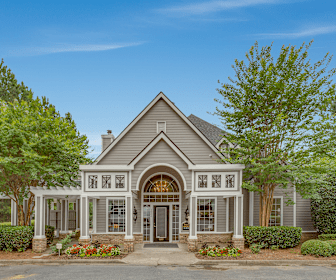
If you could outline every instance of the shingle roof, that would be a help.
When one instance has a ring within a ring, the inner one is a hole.
[[[203,120],[192,114],[187,118],[208,138],[208,140],[214,145],[216,145],[222,138],[221,134],[222,135],[226,133],[219,128]]]

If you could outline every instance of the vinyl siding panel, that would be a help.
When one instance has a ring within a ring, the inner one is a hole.
[[[218,197],[217,200],[217,232],[226,232],[226,202],[224,198],[222,197]]]
[[[141,194],[139,191],[139,195],[138,199],[133,199],[133,204],[135,208],[137,211],[137,219],[135,223],[133,220],[133,233],[140,233],[142,229],[141,228],[143,219],[142,218],[141,200],[142,198],[140,194]]]
[[[214,164],[219,157],[196,133],[181,117],[177,115],[165,101],[161,99],[142,117],[98,164],[103,165],[125,165],[131,162],[157,135],[157,121],[166,121],[166,133],[171,140],[186,154],[193,163],[198,164]],[[208,157],[212,153],[212,158]]]
[[[174,166],[184,175],[187,185],[187,189],[191,189],[191,182],[192,172],[188,168],[187,164],[167,145],[165,141],[161,140],[135,165],[135,168],[132,173],[132,189],[136,189],[136,184],[139,177],[142,172],[149,166],[158,163],[163,163],[170,164]],[[142,189],[142,181],[139,188]],[[183,189],[183,182],[180,182]],[[147,178],[143,178],[144,181]]]
[[[107,213],[106,204],[106,198],[101,198],[97,200],[97,233],[105,233],[106,231],[106,217]]]
[[[315,230],[311,216],[311,214],[310,199],[306,199],[302,198],[300,194],[296,193],[296,226],[301,227],[303,231],[317,231]]]

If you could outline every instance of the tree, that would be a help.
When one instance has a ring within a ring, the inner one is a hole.
[[[29,100],[29,96],[33,94],[31,90],[26,87],[22,81],[20,85],[18,82],[15,78],[15,76],[8,67],[4,65],[4,60],[2,59],[0,63],[0,99],[1,99],[6,102],[12,102],[16,99],[17,100],[24,100],[28,101]]]
[[[235,60],[233,67],[236,79],[229,78],[230,83],[222,83],[221,88],[217,90],[223,100],[215,99],[221,106],[216,108],[215,114],[220,117],[227,132],[225,136],[226,142],[233,144],[223,148],[223,153],[231,155],[225,159],[225,162],[245,164],[243,188],[260,193],[260,202],[259,221],[261,226],[268,226],[273,200],[273,195],[275,187],[286,189],[293,187],[305,198],[318,197],[317,188],[328,185],[327,174],[331,171],[327,160],[319,160],[335,157],[335,113],[330,109],[335,96],[335,86],[332,82],[331,78],[336,72],[334,68],[327,70],[332,57],[328,53],[319,61],[312,64],[308,58],[308,50],[312,43],[307,44],[303,43],[300,47],[290,46],[282,46],[279,56],[275,59],[271,54],[272,45],[263,47],[259,50],[257,41],[246,54],[247,62]]]
[[[20,225],[28,225],[30,217],[34,204],[34,196],[30,189],[31,186],[49,187],[56,186],[76,186],[79,184],[77,180],[79,172],[79,164],[85,164],[91,161],[87,158],[88,152],[88,138],[84,135],[80,135],[70,114],[68,112],[63,118],[56,110],[54,106],[50,104],[45,97],[33,99],[31,94],[28,101],[23,100],[19,103],[18,99],[8,103],[0,100],[0,193],[11,198],[16,203],[18,211],[18,220]],[[23,213],[23,198],[28,198],[28,208],[27,213]]]

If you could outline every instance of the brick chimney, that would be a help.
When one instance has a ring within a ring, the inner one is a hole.
[[[101,135],[102,139],[102,152],[106,149],[109,144],[115,139],[114,135],[112,134],[112,130],[107,130],[107,135]]]

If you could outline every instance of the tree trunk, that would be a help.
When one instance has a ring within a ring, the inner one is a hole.
[[[25,216],[25,225],[28,226],[29,224],[31,215],[33,210],[35,206],[35,196],[31,191],[28,199],[27,211]]]
[[[274,186],[264,186],[264,192],[261,192],[260,194],[260,198],[259,217],[259,222],[260,226],[263,226],[268,227],[271,213],[273,202],[273,198]]]

